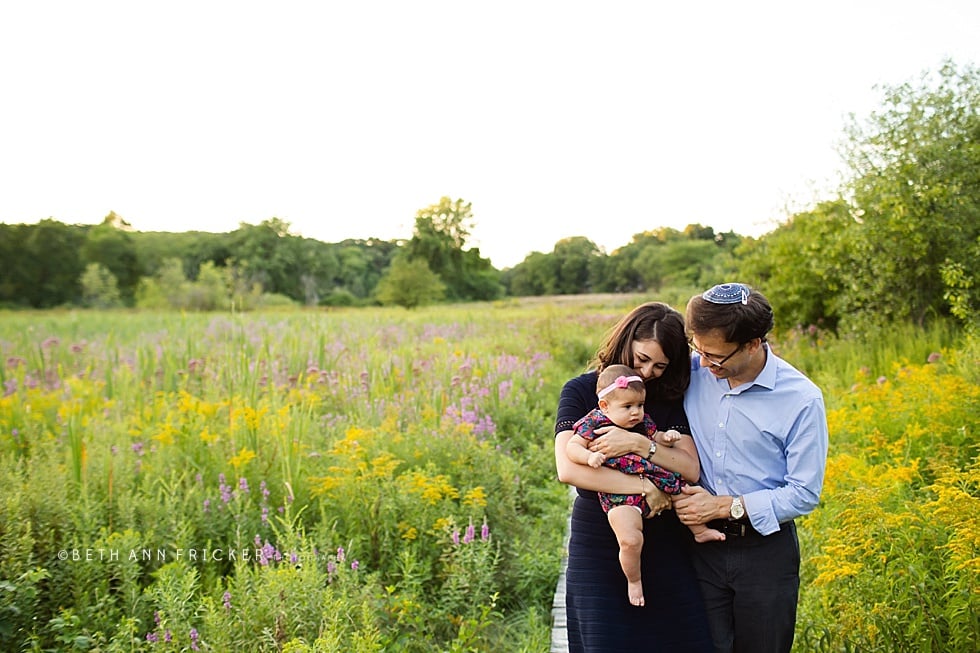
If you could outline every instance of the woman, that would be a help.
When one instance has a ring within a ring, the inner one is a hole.
[[[646,411],[661,430],[674,429],[689,436],[690,430],[681,399],[690,379],[690,357],[681,314],[663,303],[653,302],[636,307],[610,331],[591,364],[595,370],[569,380],[562,389],[556,423],[555,457],[559,480],[577,488],[571,521],[566,582],[566,615],[570,653],[603,653],[710,652],[712,647],[700,591],[690,560],[691,532],[678,521],[667,497],[646,478],[627,475],[607,467],[594,468],[569,461],[565,447],[572,434],[573,424],[597,406],[596,391],[597,372],[614,363],[633,367],[647,384]],[[625,577],[620,570],[618,543],[597,498],[596,491],[623,494],[644,493],[655,517],[645,520],[641,569],[646,606],[640,607],[629,604]],[[672,447],[653,447],[645,436],[611,426],[602,436],[593,441],[589,448],[609,457],[635,453],[666,469],[680,473],[689,484],[698,481],[700,467],[693,439],[685,436]]]

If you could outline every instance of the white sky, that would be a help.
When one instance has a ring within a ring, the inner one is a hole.
[[[778,2],[534,1],[467,2],[463,0],[267,2],[98,0],[52,2],[25,0],[0,7],[0,223],[31,223],[48,216],[66,223],[97,223],[113,210],[141,231],[230,231],[279,216],[297,233],[331,243],[350,238],[409,238],[417,211],[447,196],[472,202],[476,227],[470,241],[500,269],[516,264],[532,251],[550,252],[560,238],[584,235],[611,252],[645,229],[699,223],[752,236],[768,232],[791,211],[806,208],[838,186],[839,143],[849,113],[865,116],[882,105],[873,85],[910,82],[950,57],[959,65],[980,63],[980,3],[975,0]]]

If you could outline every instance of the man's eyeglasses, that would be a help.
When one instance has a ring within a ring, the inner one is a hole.
[[[722,367],[725,363],[742,350],[745,345],[745,343],[740,344],[735,350],[726,356],[719,360],[714,360],[712,356],[706,354],[696,347],[693,342],[689,342],[689,346],[692,352],[696,353],[704,360],[708,362],[711,366],[719,368]]]

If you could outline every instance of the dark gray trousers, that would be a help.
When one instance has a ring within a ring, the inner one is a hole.
[[[776,533],[764,537],[753,531],[743,537],[728,536],[726,542],[712,542],[692,545],[693,561],[701,586],[716,653],[790,653],[793,644],[799,588],[800,553],[795,524],[789,521]]]

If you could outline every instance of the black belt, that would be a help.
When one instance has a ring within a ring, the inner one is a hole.
[[[720,531],[729,537],[744,537],[752,535],[761,535],[753,528],[748,520],[717,520],[709,521],[706,525],[710,528]]]

